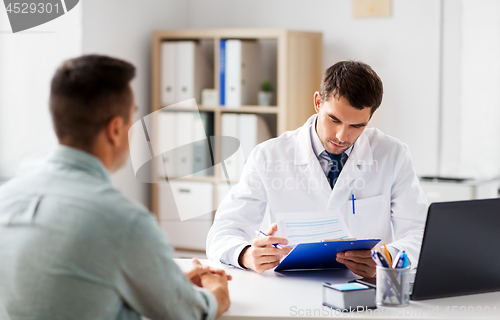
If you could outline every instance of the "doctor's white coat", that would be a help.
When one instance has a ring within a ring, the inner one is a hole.
[[[267,206],[269,206],[272,221],[276,213],[332,211],[332,215],[341,215],[352,235],[357,238],[380,238],[398,250],[406,250],[413,267],[417,265],[427,213],[427,200],[420,186],[406,145],[374,128],[368,128],[360,135],[332,190],[311,145],[310,128],[317,116],[313,114],[302,127],[260,144],[252,151],[245,166],[239,183],[234,186],[218,208],[213,225],[209,232],[207,240],[207,254],[210,259],[238,267],[238,256],[244,247],[251,244],[259,227],[262,223]],[[351,192],[356,193],[355,214],[352,214]]]

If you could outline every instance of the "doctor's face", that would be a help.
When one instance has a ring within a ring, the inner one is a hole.
[[[329,153],[336,154],[340,154],[346,150],[354,143],[364,130],[371,117],[371,108],[364,108],[361,110],[352,107],[344,97],[337,98],[331,97],[327,100],[322,102],[319,92],[316,92],[314,96],[315,109],[318,114],[316,126],[316,130],[321,141],[324,147]]]

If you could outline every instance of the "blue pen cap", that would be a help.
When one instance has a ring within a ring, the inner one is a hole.
[[[407,268],[409,263],[409,260],[407,255],[405,251],[403,250],[399,256],[399,258],[395,266],[397,268]]]

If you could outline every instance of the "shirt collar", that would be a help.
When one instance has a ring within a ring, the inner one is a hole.
[[[91,176],[103,181],[111,183],[109,172],[98,158],[91,154],[79,149],[62,145],[58,145],[49,157],[48,161],[54,163],[58,163],[75,170],[83,171]]]
[[[322,153],[326,151],[317,133],[316,128],[317,116],[316,118],[312,123],[310,127],[310,132],[312,147],[315,154],[318,159]],[[354,146],[354,144],[353,144],[345,151],[343,152],[348,156],[350,156],[350,152],[351,153]]]

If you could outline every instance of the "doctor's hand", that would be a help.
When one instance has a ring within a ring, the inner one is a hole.
[[[251,269],[259,273],[266,271],[275,267],[279,264],[281,259],[293,249],[289,247],[283,247],[284,245],[288,244],[288,239],[273,236],[278,229],[276,223],[274,223],[266,234],[269,236],[265,237],[259,237],[254,240],[251,246],[246,248],[243,254],[242,261],[241,260],[243,266]],[[282,249],[274,247],[273,244],[282,244]]]
[[[371,278],[375,277],[376,273],[376,265],[371,256],[371,250],[350,250],[352,251],[341,252],[337,253],[337,261],[346,265],[346,267],[354,273],[362,277]]]

